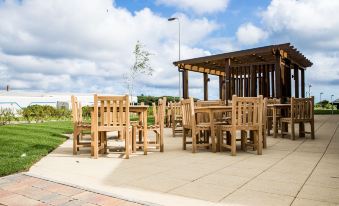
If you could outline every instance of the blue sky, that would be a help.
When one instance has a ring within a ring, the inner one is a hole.
[[[312,84],[312,93],[318,100],[320,92],[324,92],[323,97],[329,99],[332,93],[339,99],[339,58],[339,1],[327,0],[171,0],[102,0],[98,1],[88,0],[69,0],[66,5],[63,0],[0,0],[0,87],[4,88],[6,84],[17,90],[53,92],[72,92],[124,94],[128,91],[123,77],[133,64],[133,48],[138,40],[152,53],[151,65],[154,70],[153,76],[142,75],[135,80],[135,94],[166,95],[178,95],[178,73],[172,63],[178,59],[178,30],[176,22],[167,22],[168,17],[176,16],[180,17],[182,28],[182,42],[181,47],[183,59],[236,50],[281,43],[290,42],[315,64],[306,71],[306,83]],[[201,98],[203,89],[201,74],[190,74],[190,95]],[[218,97],[218,78],[211,77],[209,98],[214,99]]]

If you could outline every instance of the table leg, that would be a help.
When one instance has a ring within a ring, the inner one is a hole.
[[[209,113],[209,116],[211,124],[210,123],[211,131],[212,147],[212,152],[214,152],[215,154],[216,150],[216,146],[215,135],[215,129],[214,122],[213,113],[211,110]]]
[[[139,125],[143,124],[143,114],[142,113],[138,113],[138,115],[139,123],[137,124],[141,124]],[[139,140],[139,145],[142,141],[143,131],[139,130],[138,138]],[[140,145],[139,148],[140,149],[141,149]]]
[[[274,106],[273,111],[273,137],[276,138],[277,138],[277,110]]]
[[[148,144],[146,143],[148,143],[147,128],[147,108],[143,113],[143,126],[144,130],[143,128],[144,132],[143,130],[144,135],[143,133],[144,137],[143,135],[144,141],[144,155],[147,155]]]
[[[305,137],[305,126],[303,122],[299,123],[299,137]]]

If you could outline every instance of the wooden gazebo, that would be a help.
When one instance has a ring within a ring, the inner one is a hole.
[[[274,45],[233,52],[226,53],[178,61],[173,63],[183,75],[183,98],[189,98],[188,79],[188,71],[203,73],[204,89],[204,100],[208,100],[208,84],[209,80],[208,75],[215,75],[219,76],[219,97],[223,100],[230,100],[233,94],[246,97],[261,95],[265,97],[273,97],[285,99],[292,96],[292,79],[294,79],[294,97],[305,97],[305,72],[306,68],[312,66],[312,62],[308,59],[289,43]]]

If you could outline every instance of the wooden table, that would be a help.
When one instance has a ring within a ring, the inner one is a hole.
[[[215,134],[215,127],[216,123],[214,119],[214,114],[217,113],[232,112],[232,106],[225,106],[219,105],[221,106],[209,106],[195,107],[194,109],[196,114],[199,113],[208,113],[209,115],[211,131],[212,143],[212,151],[215,152],[216,152]]]
[[[273,137],[276,138],[277,136],[278,131],[277,130],[277,111],[280,110],[285,110],[291,107],[291,104],[269,104],[267,105],[268,109],[272,109],[273,117]]]
[[[129,112],[132,113],[137,113],[139,118],[139,121],[141,121],[143,125],[144,130],[143,128],[144,146],[144,154],[147,154],[147,136],[148,138],[147,129],[147,111],[149,106],[145,105],[134,105],[129,107]],[[98,142],[98,140],[94,140],[92,137],[92,141],[97,142]],[[94,144],[97,148],[99,146],[95,144]],[[94,154],[92,151],[92,156],[94,156]],[[91,107],[93,108],[93,104]],[[97,151],[99,150],[95,150],[93,151]],[[127,149],[129,148],[124,148]]]

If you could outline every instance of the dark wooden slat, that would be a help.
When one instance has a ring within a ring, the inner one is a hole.
[[[276,88],[275,93],[275,97],[280,98],[282,97],[282,90],[281,73],[281,57],[279,52],[276,52],[276,56],[275,71],[275,86]]]
[[[295,63],[294,66],[294,73],[295,89],[295,97],[298,98],[299,98],[299,69],[297,65]]]
[[[208,78],[208,74],[206,73],[203,74],[204,84],[204,100],[207,101],[208,99],[208,83],[209,79]]]
[[[305,71],[302,67],[300,71],[301,71],[301,86],[300,84],[301,88],[301,97],[304,98],[305,98]]]

